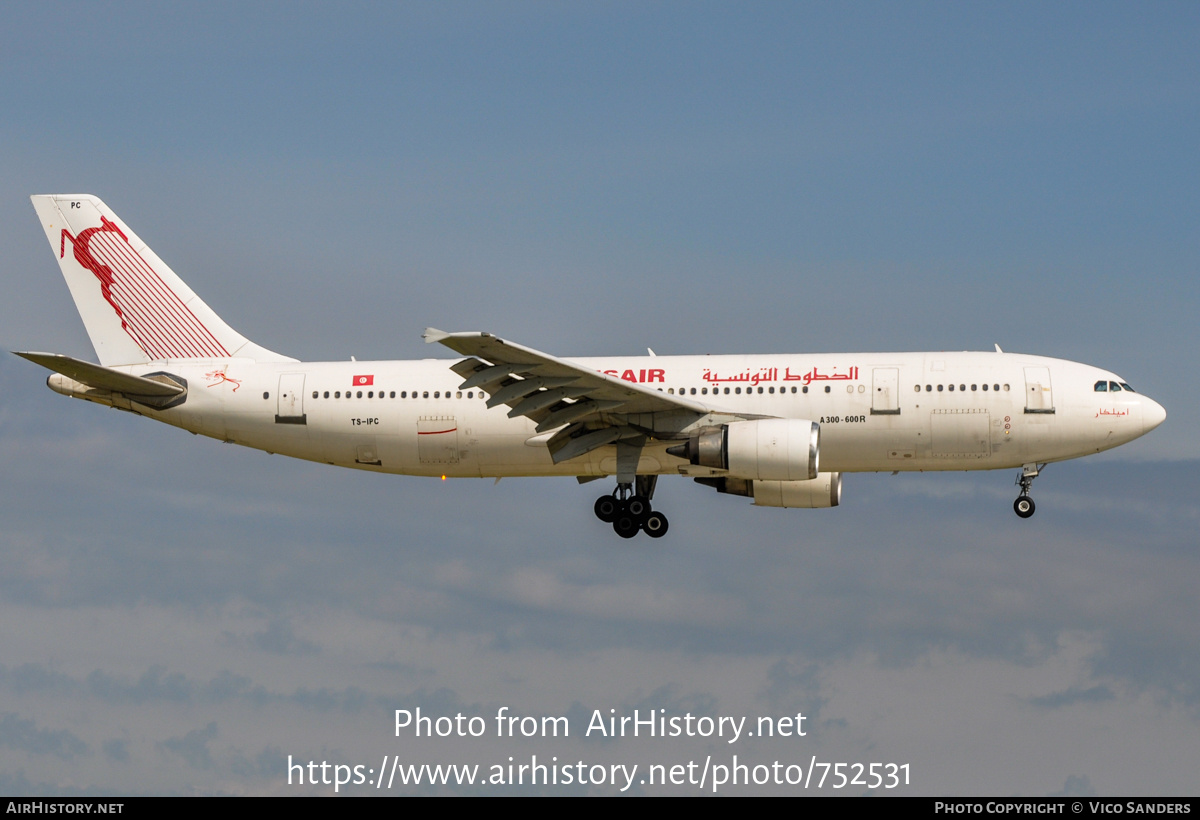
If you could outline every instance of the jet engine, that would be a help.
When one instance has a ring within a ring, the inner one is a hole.
[[[805,419],[760,419],[737,422],[699,430],[684,444],[668,448],[667,453],[687,460],[693,465],[722,469],[739,478],[781,482],[801,482],[818,477],[819,439],[819,424]]]

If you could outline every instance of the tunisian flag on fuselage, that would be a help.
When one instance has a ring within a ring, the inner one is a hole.
[[[353,378],[353,386],[373,386],[374,375],[355,375]]]

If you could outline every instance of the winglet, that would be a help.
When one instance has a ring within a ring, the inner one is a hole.
[[[446,338],[448,338],[451,334],[435,328],[427,327],[424,331],[422,337],[426,344],[439,342]]]

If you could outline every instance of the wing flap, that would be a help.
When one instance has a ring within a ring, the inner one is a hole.
[[[550,431],[569,423],[610,410],[620,405],[620,401],[604,401],[580,400],[552,412],[541,420],[535,429],[539,433]]]

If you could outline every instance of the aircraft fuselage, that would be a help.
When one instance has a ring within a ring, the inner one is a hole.
[[[1069,361],[1011,353],[939,352],[925,353],[672,356],[574,359],[577,364],[674,395],[682,395],[733,415],[809,419],[820,425],[820,470],[840,472],[997,469],[1081,457],[1126,443],[1159,424],[1164,414],[1156,402],[1128,390],[1096,392],[1097,382],[1120,384],[1122,379],[1109,371]],[[486,395],[477,389],[464,390],[450,360],[265,363],[238,359],[165,361],[117,369],[137,375],[168,372],[187,381],[186,401],[164,410],[118,400],[117,405],[199,434],[292,457],[378,472],[456,477],[507,476],[603,476],[617,473],[614,445],[555,465],[531,419],[509,416],[507,406],[486,407]],[[637,474],[720,475],[666,453],[672,431],[663,431],[664,439],[650,442],[640,454]],[[112,403],[84,386],[60,391]]]

